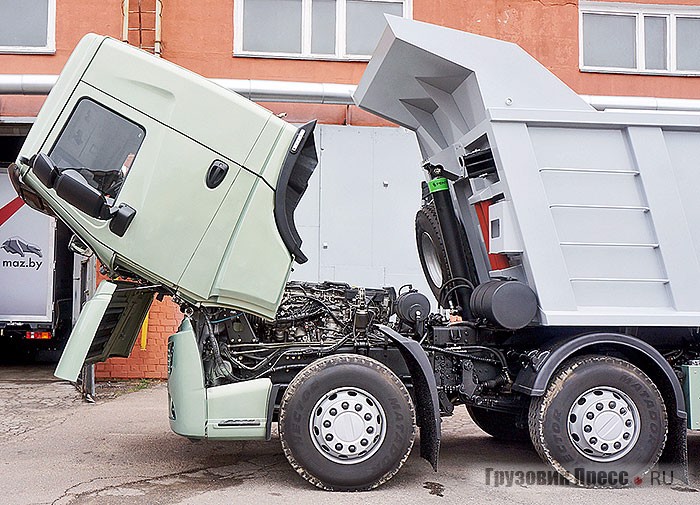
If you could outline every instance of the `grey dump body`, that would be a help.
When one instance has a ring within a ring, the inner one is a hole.
[[[356,92],[355,101],[362,108],[415,131],[426,164],[442,167],[447,177],[456,183],[450,188],[467,235],[481,283],[491,277],[507,276],[528,284],[538,296],[540,325],[552,326],[696,326],[700,321],[700,298],[695,294],[700,281],[700,204],[695,194],[700,182],[697,160],[700,155],[700,115],[642,111],[597,111],[517,45],[423,23],[388,16],[389,24]],[[472,173],[468,160],[490,148],[496,170]],[[490,201],[487,242],[480,235],[475,206]],[[507,254],[511,267],[494,271],[487,254]]]

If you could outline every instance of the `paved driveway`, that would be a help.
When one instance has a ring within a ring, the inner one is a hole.
[[[463,409],[444,422],[440,470],[436,473],[414,452],[401,472],[385,486],[368,493],[328,493],[311,488],[287,464],[276,438],[269,442],[193,443],[170,432],[167,420],[167,392],[164,384],[90,404],[84,403],[72,385],[52,380],[49,368],[29,368],[0,368],[0,453],[0,502],[5,505],[62,504],[187,504],[208,505],[219,504],[274,505],[300,503],[347,505],[363,502],[392,505],[489,503],[518,504],[534,503],[621,504],[698,503],[700,496],[693,487],[700,487],[700,436],[692,434],[690,440],[692,482],[690,487],[659,485],[620,490],[588,490],[567,486],[545,485],[527,478],[521,483],[508,472],[522,470],[526,476],[545,469],[529,444],[498,443],[473,425]]]

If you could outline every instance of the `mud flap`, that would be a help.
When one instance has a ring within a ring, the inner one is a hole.
[[[417,406],[417,416],[420,429],[420,455],[430,463],[435,471],[437,471],[441,436],[441,421],[436,383],[432,368],[425,352],[417,341],[405,337],[385,325],[378,325],[378,329],[396,345],[404,358],[412,378]]]

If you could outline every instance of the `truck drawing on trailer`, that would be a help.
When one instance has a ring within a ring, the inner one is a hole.
[[[19,194],[33,207],[52,211],[75,233],[81,249],[95,251],[107,276],[83,310],[55,374],[74,381],[83,364],[129,354],[153,297],[172,296],[187,317],[168,343],[168,415],[174,432],[192,439],[266,439],[277,421],[283,452],[297,472],[312,484],[327,490],[367,490],[390,480],[407,458],[420,428],[420,454],[437,468],[441,419],[464,405],[478,425],[496,438],[530,440],[542,458],[571,482],[583,485],[611,485],[595,480],[600,473],[616,472],[621,486],[661,463],[678,468],[677,478],[687,478],[686,429],[700,429],[698,394],[700,301],[694,292],[700,281],[696,159],[700,153],[700,116],[673,113],[596,111],[517,45],[392,16],[354,97],[359,106],[416,132],[426,175],[424,206],[416,216],[416,237],[424,268],[441,308],[432,312],[427,297],[413,290],[373,289],[336,283],[286,283],[292,262],[305,262],[293,216],[317,161],[312,123],[298,127],[192,73],[103,36],[88,35],[78,45],[42,109],[10,173]]]

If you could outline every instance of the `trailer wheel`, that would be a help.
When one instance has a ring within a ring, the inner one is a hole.
[[[413,403],[404,385],[392,371],[382,364],[368,357],[350,354],[340,354],[322,358],[303,369],[287,387],[280,406],[279,430],[283,451],[293,468],[305,479],[317,487],[328,490],[345,491],[369,490],[382,484],[396,474],[409,456],[414,441],[416,424]]]
[[[645,373],[631,363],[613,357],[594,355],[573,358],[562,365],[543,396],[532,398],[529,416],[529,428],[532,441],[540,456],[571,482],[580,485],[598,487],[620,487],[632,484],[635,478],[643,476],[657,463],[665,444],[668,424],[665,404],[658,389]]]
[[[415,222],[417,249],[423,273],[434,296],[439,300],[441,288],[444,282],[450,278],[448,262],[435,208],[432,202],[417,211]]]
[[[522,415],[518,413],[509,413],[491,410],[474,406],[467,406],[467,409],[474,423],[482,430],[498,440],[519,442],[530,441],[530,436],[525,413]]]

